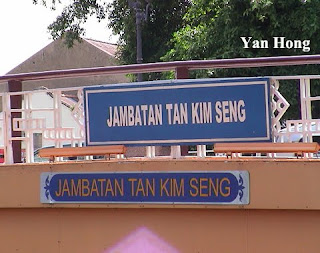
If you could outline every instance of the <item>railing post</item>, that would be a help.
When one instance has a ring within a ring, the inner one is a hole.
[[[3,111],[4,115],[3,128],[4,148],[4,163],[7,164],[12,164],[14,163],[13,158],[12,136],[11,113],[10,93],[5,93],[3,97]]]
[[[34,161],[34,140],[33,136],[32,109],[32,95],[33,94],[29,93],[24,95],[24,111],[25,115],[24,117],[26,121],[25,138],[26,136],[25,143],[25,153],[26,163],[33,163]]]
[[[175,75],[176,79],[188,79],[189,77],[189,69],[186,67],[177,67],[175,70]]]
[[[188,155],[188,146],[184,145],[182,146],[172,146],[171,149],[172,156],[175,158],[179,158],[180,156],[184,156]],[[188,79],[189,77],[189,69],[185,67],[177,67],[175,70],[175,75],[176,79]],[[175,157],[176,156],[178,157]]]
[[[305,100],[306,106],[306,115],[308,120],[311,120],[312,118],[312,112],[311,99],[310,101],[311,96],[310,79],[311,78],[305,78],[304,80],[305,84],[306,94],[305,93],[306,97],[306,102]]]
[[[55,147],[58,148],[62,148],[63,146],[63,144],[61,140],[61,136],[62,120],[62,112],[61,105],[62,107],[61,96],[62,95],[61,90],[56,90],[53,94],[53,102],[54,128],[54,134],[56,139],[55,142]],[[63,158],[58,156],[57,161],[62,161]]]
[[[301,111],[302,127],[304,128],[307,126],[309,129],[310,127],[307,122],[311,120],[312,119],[311,108],[311,103],[310,98],[311,94],[310,89],[310,79],[306,78],[300,78],[300,95]],[[308,133],[303,135],[303,141],[306,142],[312,142],[312,134]]]
[[[146,157],[149,158],[155,158],[155,146],[147,146],[146,149]]]
[[[21,151],[21,140],[12,140],[13,158],[14,163],[20,163],[22,162]],[[20,109],[21,111],[22,105],[22,96],[20,95],[12,95],[10,96],[11,110]],[[22,90],[22,82],[17,80],[12,80],[8,81],[8,88],[9,92],[21,92]],[[13,112],[11,111],[11,129],[13,129],[13,119],[16,118],[21,118],[22,113],[20,112]],[[11,130],[11,134],[13,138],[16,137],[21,137],[21,131],[15,131]]]

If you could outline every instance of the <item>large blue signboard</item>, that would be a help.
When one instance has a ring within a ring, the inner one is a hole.
[[[127,204],[132,203],[139,204],[143,203],[156,204],[235,204],[244,205],[249,203],[249,173],[246,171],[221,171],[217,172],[127,172],[105,173],[41,173],[40,199],[42,203],[123,203]]]
[[[89,87],[84,89],[85,99],[86,137],[87,145],[110,145],[114,144],[135,145],[168,145],[191,144],[211,144],[215,142],[271,141],[270,126],[269,93],[269,82],[267,78],[258,78],[236,79],[210,79],[178,80]]]

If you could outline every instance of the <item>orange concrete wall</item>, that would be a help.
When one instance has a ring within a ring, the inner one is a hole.
[[[152,161],[136,161],[57,164],[0,166],[0,252],[72,252],[83,253],[124,252],[121,243],[127,246],[142,239],[164,248],[164,252],[177,252],[262,253],[267,252],[298,253],[320,252],[320,185],[317,181],[320,177],[320,161],[295,160],[291,161],[280,160],[236,161],[201,159],[202,160]],[[142,171],[195,171],[248,170],[250,174],[250,206],[154,206],[90,204],[41,204],[39,199],[40,193],[40,173],[45,172]],[[144,233],[137,233],[141,227]]]
[[[320,213],[315,211],[246,210],[164,209],[1,209],[0,214],[0,220],[1,224],[0,233],[1,242],[0,251],[5,252],[55,253],[59,252],[94,253],[101,253],[106,249],[112,248],[140,227],[145,227],[179,252],[196,253],[209,253],[213,252],[226,253],[232,252],[243,253],[262,253],[279,252],[283,253],[310,252],[320,252]]]

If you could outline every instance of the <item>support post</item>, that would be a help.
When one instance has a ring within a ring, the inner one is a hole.
[[[176,79],[188,79],[189,77],[189,69],[185,67],[177,67],[175,71],[175,75]]]
[[[176,68],[175,73],[175,75],[176,79],[188,79],[189,77],[189,69],[185,67],[178,67],[180,68]],[[187,156],[188,154],[188,149],[189,149],[187,145],[182,145],[184,146],[180,146],[181,155],[183,156]]]
[[[22,162],[21,149],[21,140],[13,140],[12,142],[13,156],[13,162],[16,163],[20,163]],[[22,105],[22,95],[12,95],[10,96],[11,110],[20,109],[21,111]],[[8,81],[8,88],[9,92],[18,92],[22,91],[22,82],[17,80],[12,80]],[[13,112],[11,111],[11,117],[12,137],[21,137],[21,131],[13,131],[13,119],[16,118],[21,118],[22,113],[21,112]]]

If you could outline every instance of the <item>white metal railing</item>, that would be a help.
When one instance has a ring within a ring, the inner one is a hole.
[[[311,76],[290,76],[272,77],[273,86],[275,91],[280,94],[278,91],[281,81],[288,80],[294,80],[299,81],[299,86],[300,94],[299,98],[300,106],[301,118],[299,119],[283,121],[282,117],[287,109],[289,108],[289,104],[285,101],[281,107],[283,107],[283,110],[277,116],[273,115],[273,133],[274,141],[287,142],[303,141],[304,142],[312,142],[314,136],[320,136],[320,119],[314,118],[312,116],[312,101],[320,101],[320,96],[311,96],[312,84],[312,80],[320,80],[320,75],[313,75]],[[281,128],[280,125],[285,125],[285,128]],[[285,99],[281,95],[281,99]],[[272,99],[273,103],[274,106],[274,99]]]
[[[70,88],[51,90],[44,89],[32,91],[7,93],[0,94],[3,102],[2,119],[2,124],[3,142],[3,146],[5,157],[5,163],[11,164],[13,151],[11,145],[13,141],[22,140],[22,148],[25,162],[30,163],[34,162],[35,148],[41,148],[51,146],[58,147],[62,147],[66,145],[75,146],[82,146],[84,142],[83,104],[81,94],[83,88]],[[10,96],[22,95],[22,109],[10,109]],[[21,137],[12,137],[11,132],[11,112],[17,112],[21,113],[21,118],[14,118],[12,122],[12,130],[21,132]],[[72,92],[77,95],[74,99],[67,98],[64,92]],[[35,143],[34,138],[37,134],[39,143]]]
[[[273,142],[310,142],[315,141],[315,137],[320,136],[320,119],[312,117],[312,102],[316,101],[320,101],[320,94],[316,96],[311,96],[312,84],[312,80],[320,80],[320,75],[308,75],[304,76],[276,76],[270,77],[271,81],[271,88],[270,86],[271,96],[270,100],[271,102],[272,132]],[[300,104],[301,118],[293,120],[284,120],[283,118],[290,105],[284,96],[279,91],[281,82],[287,80],[294,80],[299,82],[299,87],[300,93],[299,100]],[[197,152],[191,152],[199,157],[205,157],[212,153],[213,149],[206,149],[205,145],[197,145]],[[269,154],[270,157],[275,157],[275,154]],[[222,154],[215,154],[220,156]]]
[[[12,142],[18,140],[22,140],[22,148],[24,155],[24,161],[27,163],[35,162],[36,149],[51,146],[57,147],[70,146],[82,146],[85,141],[83,97],[83,87],[78,88],[52,89],[54,90],[42,89],[33,91],[29,91],[8,93],[0,93],[2,101],[2,112],[0,112],[0,139],[1,137],[0,148],[4,148],[5,163],[9,164],[13,163],[13,158]],[[311,96],[312,80],[320,80],[320,76],[287,76],[271,77],[271,94],[272,130],[273,141],[278,142],[292,142],[296,141],[311,142],[315,136],[320,136],[320,119],[316,119],[312,118],[311,107],[313,101],[320,101],[320,96]],[[298,80],[300,87],[300,103],[301,119],[283,121],[283,117],[290,106],[285,97],[279,93],[279,88],[283,80]],[[212,154],[214,150],[206,148],[206,145],[196,145],[196,151],[188,153],[202,158]],[[11,109],[10,98],[16,95],[22,95],[22,109]],[[171,146],[171,158],[181,158],[181,150],[180,146]],[[144,156],[151,159],[156,157],[156,147],[147,147]],[[11,113],[15,112],[21,113],[21,118],[14,118],[11,125]],[[23,133],[20,137],[12,137],[11,130]],[[71,94],[72,98],[67,94]]]

